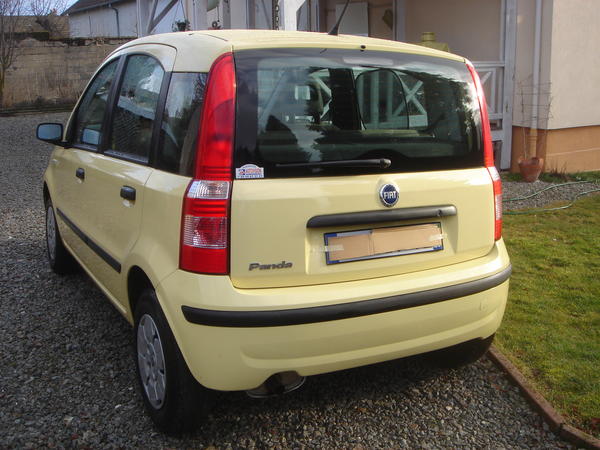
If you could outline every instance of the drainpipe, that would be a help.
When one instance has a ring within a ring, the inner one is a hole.
[[[532,110],[531,119],[531,125],[529,137],[529,153],[530,157],[537,157],[537,152],[538,120],[539,104],[539,84],[540,62],[541,40],[542,0],[536,0],[534,38],[533,82]]]
[[[119,10],[112,6],[112,4],[108,4],[107,7],[112,10],[115,11],[116,17],[117,33],[118,37],[120,37],[120,33],[119,18]]]

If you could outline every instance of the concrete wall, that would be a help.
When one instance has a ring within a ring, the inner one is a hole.
[[[454,0],[450,1],[430,0],[405,0],[405,17],[398,20],[404,20],[405,38],[406,42],[421,42],[421,33],[430,31],[435,32],[438,41],[448,43],[451,51],[466,57],[473,61],[496,61],[500,60],[501,0]]]
[[[75,13],[69,15],[70,32],[70,36],[74,38],[105,37],[128,37],[137,36],[137,12],[136,1],[131,2],[119,3],[112,6],[119,11],[119,31],[117,27],[116,14],[114,10],[106,7]]]
[[[52,41],[40,41],[30,38],[22,41],[18,48],[13,66],[8,70],[4,92],[4,108],[36,105],[41,106],[49,104],[70,104],[74,103],[84,88],[91,76],[105,56],[127,41],[127,39],[114,39],[102,41],[94,40]]]

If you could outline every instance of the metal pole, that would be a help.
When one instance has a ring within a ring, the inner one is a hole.
[[[120,36],[120,32],[119,17],[119,13],[118,9],[112,6],[112,4],[108,4],[107,7],[115,12],[116,17],[117,35],[119,38]]]

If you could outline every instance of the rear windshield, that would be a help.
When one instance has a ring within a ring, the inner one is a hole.
[[[234,158],[236,169],[248,164],[259,166],[265,178],[373,173],[430,171],[476,167],[483,165],[479,107],[470,74],[464,63],[425,56],[384,52],[312,48],[308,49],[270,49],[238,51],[235,55],[237,94],[236,147]],[[382,164],[362,164],[359,160],[372,160],[385,159]],[[355,164],[342,162],[358,160]],[[334,161],[343,163],[321,164]]]

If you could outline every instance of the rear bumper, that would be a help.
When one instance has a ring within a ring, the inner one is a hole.
[[[157,293],[178,343],[192,373],[206,387],[222,390],[241,390],[254,388],[275,373],[292,370],[304,376],[345,369],[430,351],[478,338],[485,338],[496,332],[501,322],[507,300],[510,265],[503,242],[499,241],[486,257],[443,268],[391,277],[328,285],[265,289],[235,289],[227,277],[201,276],[177,270],[157,287]]]
[[[223,327],[269,327],[299,325],[354,318],[432,304],[480,293],[500,285],[509,279],[512,269],[510,264],[507,268],[493,275],[472,281],[439,288],[375,299],[333,305],[279,310],[245,311],[228,311],[203,309],[182,305],[182,311],[187,321],[194,324]]]

